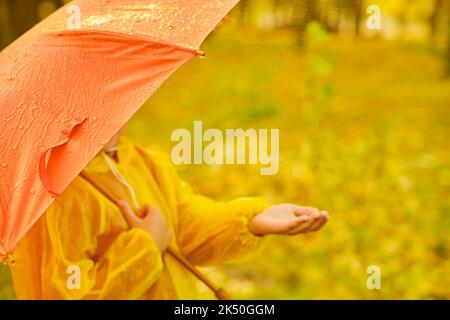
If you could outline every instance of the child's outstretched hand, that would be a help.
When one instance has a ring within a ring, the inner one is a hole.
[[[270,207],[252,218],[249,223],[249,230],[254,234],[259,236],[271,234],[296,235],[301,233],[305,233],[320,230],[325,225],[329,218],[328,212],[310,207],[304,207],[291,204],[281,204]]]

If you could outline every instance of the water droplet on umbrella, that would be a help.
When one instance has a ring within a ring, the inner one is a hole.
[[[1,165],[4,169],[5,168],[9,166],[8,165],[6,162],[2,162]]]
[[[93,121],[96,121],[97,119],[96,115],[95,117],[94,115],[92,118]]]
[[[31,188],[30,191],[31,194],[35,194],[35,189],[33,188]]]

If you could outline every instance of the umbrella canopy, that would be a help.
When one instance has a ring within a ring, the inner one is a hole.
[[[13,251],[19,241],[34,223],[121,127],[175,70],[198,53],[197,49],[203,40],[239,0],[101,0],[77,0],[62,8],[32,29],[0,53],[0,261]],[[81,23],[76,29],[68,29],[69,9],[79,8]]]

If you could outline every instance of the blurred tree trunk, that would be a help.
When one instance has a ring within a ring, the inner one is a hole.
[[[239,9],[239,21],[240,25],[245,26],[246,18],[248,14],[250,2],[250,0],[241,0],[239,3],[238,7]]]
[[[356,36],[359,36],[361,32],[361,23],[363,12],[363,0],[354,0],[353,3],[354,9],[353,7],[354,13],[354,32]]]
[[[32,27],[38,22],[38,10],[39,0],[17,0],[13,1],[9,1],[8,13],[12,22],[11,28],[14,39],[18,37],[24,33]]]
[[[327,4],[320,9],[319,14],[319,19],[323,24],[328,32],[329,31],[332,29],[331,23],[331,20],[330,15],[332,14],[333,10],[333,6],[329,4]]]
[[[38,12],[39,6],[42,2],[51,2],[58,8],[65,4],[63,0],[13,0],[15,1],[7,0],[0,0],[0,25],[1,29],[0,40],[0,47],[4,48],[27,31],[32,28],[35,24],[39,22],[39,16]]]
[[[0,31],[1,29],[0,36],[0,50],[7,46],[11,41],[12,43],[13,37],[11,27],[12,24],[10,18],[9,13],[9,9],[10,1],[8,0],[0,0]]]
[[[342,0],[335,0],[334,3],[332,10],[333,15],[334,17],[332,25],[331,23],[330,26],[330,31],[334,33],[339,34],[340,28],[341,19],[342,7]]]
[[[1,33],[0,38],[2,48],[4,48],[29,29],[37,22],[37,9],[39,1],[37,0],[17,0],[13,1],[7,0],[0,0]]]
[[[318,18],[317,0],[305,0],[301,1],[294,1],[294,10],[293,14],[295,19],[294,24],[298,37],[298,42],[300,46],[304,46],[304,35],[307,25]]]
[[[285,10],[286,2],[285,0],[272,0],[272,13],[275,18],[276,27],[278,27],[282,26],[282,22],[284,21],[280,21],[278,13],[280,9],[283,10]]]
[[[319,12],[317,4],[317,0],[305,0],[306,6],[304,22],[305,22],[304,25],[306,27],[308,23],[312,21],[317,20],[320,15]]]
[[[432,13],[429,18],[430,32],[430,38],[432,39],[435,37],[438,25],[438,22],[439,14],[442,9],[443,5],[443,1],[441,0],[434,0],[433,10]]]
[[[447,8],[448,15],[447,18],[447,75],[450,76],[450,3]]]

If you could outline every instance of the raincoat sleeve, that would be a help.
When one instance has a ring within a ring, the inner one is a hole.
[[[227,202],[218,202],[201,195],[194,194],[189,186],[179,178],[168,156],[164,153],[152,150],[146,150],[149,165],[153,166],[152,171],[156,173],[160,186],[166,194],[170,194],[169,189],[173,189],[176,208],[178,215],[177,240],[183,255],[195,265],[209,265],[238,260],[257,249],[263,238],[253,235],[248,228],[248,222],[255,215],[266,209],[269,205],[265,199],[257,197],[251,198],[242,198]]]
[[[241,259],[258,248],[262,241],[263,237],[257,237],[248,230],[248,223],[251,218],[268,207],[268,202],[262,198],[241,198],[227,202],[218,202],[201,195],[194,194],[189,186],[183,181],[179,181],[179,241],[183,253],[194,265],[212,265]]]
[[[136,299],[149,289],[158,277],[162,269],[162,258],[159,250],[150,234],[140,229],[132,229],[120,232],[118,228],[116,237],[109,239],[104,235],[119,226],[107,225],[111,219],[106,219],[108,215],[112,215],[117,208],[105,199],[96,194],[92,187],[83,181],[77,180],[69,187],[70,191],[63,193],[60,199],[50,207],[46,214],[47,234],[47,242],[44,246],[43,284],[43,290],[48,297],[61,297],[67,299]],[[78,281],[77,272],[80,276]]]

